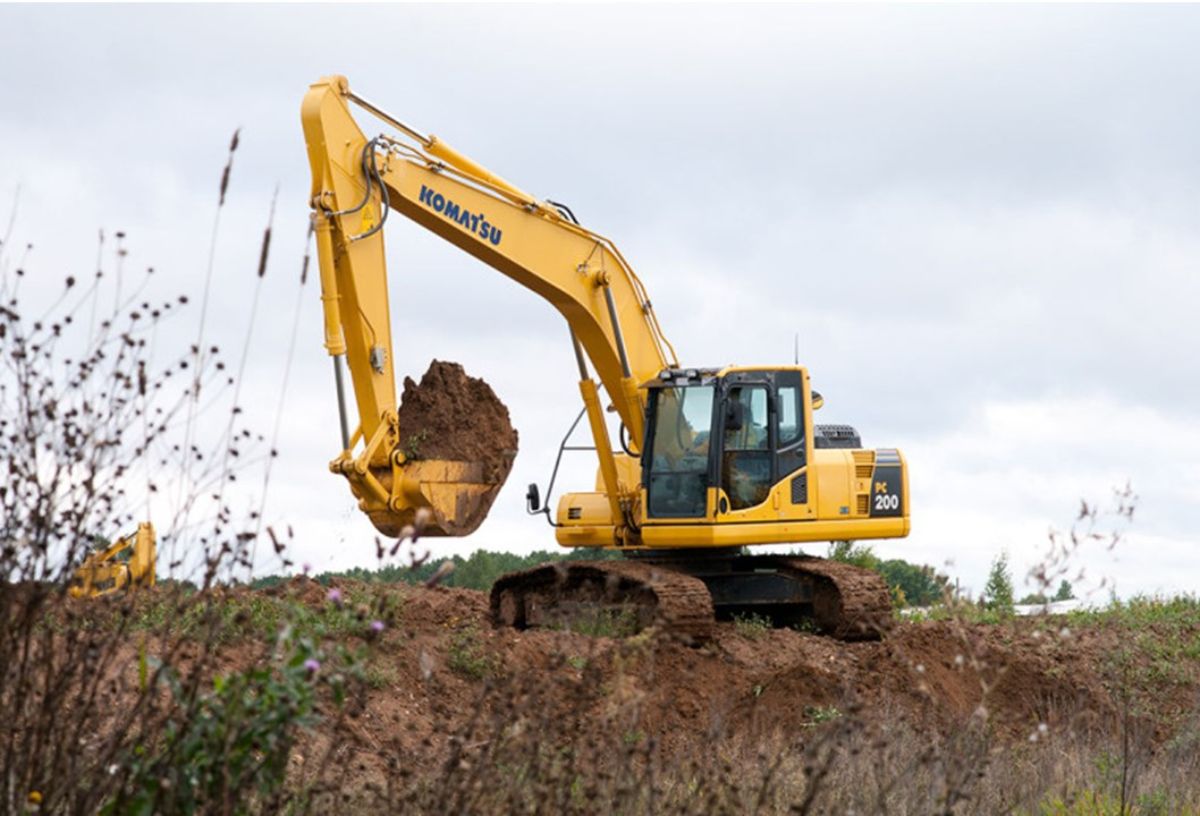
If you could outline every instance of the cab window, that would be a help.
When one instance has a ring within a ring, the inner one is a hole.
[[[796,443],[802,437],[802,414],[800,410],[800,389],[796,386],[781,386],[778,390],[779,414],[779,440],[778,445],[780,449],[786,448]]]
[[[806,463],[804,418],[800,377],[799,372],[780,372],[777,378],[777,437],[778,441],[776,450],[777,474],[781,478],[803,467]]]
[[[708,484],[709,442],[715,387],[707,385],[656,389],[652,393],[652,419],[645,461],[647,471],[648,515],[653,518],[699,517],[705,515]]]
[[[770,418],[768,409],[769,391],[764,386],[735,386],[728,391],[724,404],[723,431],[723,447],[721,483],[733,510],[752,507],[765,501],[771,486]]]

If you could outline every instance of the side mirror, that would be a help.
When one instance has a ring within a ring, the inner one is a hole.
[[[738,431],[742,429],[744,424],[744,416],[745,406],[738,400],[730,400],[725,403],[725,408],[724,425],[725,431]]]
[[[530,483],[528,487],[526,496],[527,508],[527,512],[532,514],[540,511],[541,507],[540,494],[539,489],[536,483]]]
[[[811,395],[812,408],[814,411],[820,409],[823,405],[823,398],[820,393],[813,391]]]

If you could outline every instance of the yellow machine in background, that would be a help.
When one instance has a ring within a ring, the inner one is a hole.
[[[428,229],[543,298],[566,319],[579,367],[579,387],[599,462],[595,490],[563,495],[553,520],[533,484],[528,495],[530,512],[547,514],[561,546],[621,549],[628,559],[537,570],[500,579],[491,595],[496,621],[518,626],[536,625],[556,609],[614,595],[684,629],[703,627],[703,617],[752,610],[783,620],[806,617],[842,637],[877,634],[889,610],[886,586],[872,573],[816,558],[745,555],[746,545],[901,537],[909,532],[907,469],[899,450],[863,448],[853,428],[814,424],[813,413],[822,403],[804,366],[681,367],[657,320],[646,289],[612,241],[580,224],[568,206],[528,194],[431,136],[404,124],[350,91],[346,78],[333,75],[313,84],[302,102],[302,120],[312,173],[311,203],[320,267],[326,350],[334,358],[344,448],[329,467],[347,479],[360,507],[383,533],[395,535],[424,507],[432,535],[462,535],[474,528],[463,524],[483,493],[498,491],[472,462],[409,461],[400,448],[383,227],[393,211]],[[397,131],[368,139],[350,113],[353,102]],[[350,432],[342,387],[341,358],[350,370],[359,424]],[[622,425],[619,451],[613,451],[600,394],[601,385]],[[530,373],[544,383],[546,371]]]
[[[122,538],[107,548],[91,553],[76,571],[68,591],[72,597],[95,597],[112,594],[131,587],[153,587],[156,583],[156,533],[151,522],[139,523],[136,533]]]

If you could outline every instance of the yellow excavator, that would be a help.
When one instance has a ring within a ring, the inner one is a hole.
[[[152,587],[156,584],[156,534],[152,523],[144,522],[139,524],[135,533],[121,538],[103,549],[90,553],[74,574],[67,591],[73,597],[97,597],[113,594],[128,588],[139,588]]]
[[[333,358],[344,444],[329,468],[346,479],[361,508],[381,532],[395,536],[422,515],[426,535],[465,535],[474,529],[500,486],[478,462],[412,459],[403,450],[398,416],[383,230],[389,215],[398,214],[438,235],[547,301],[566,319],[579,370],[579,390],[599,461],[595,490],[564,494],[553,517],[533,484],[527,493],[528,510],[549,518],[561,546],[620,550],[624,558],[562,562],[504,576],[492,587],[491,606],[495,624],[522,628],[555,623],[583,608],[632,612],[637,621],[704,638],[716,617],[755,612],[783,624],[804,621],[843,639],[876,638],[891,619],[888,589],[878,574],[838,562],[802,555],[746,554],[746,546],[904,537],[910,530],[907,472],[904,456],[894,448],[867,449],[849,426],[814,424],[814,412],[823,405],[804,366],[681,366],[657,319],[645,287],[612,240],[579,223],[567,205],[528,194],[436,138],[404,123],[350,90],[346,77],[329,76],[312,85],[302,101],[302,121],[312,173],[311,206],[320,272],[325,348]],[[368,138],[351,114],[351,104],[382,121],[389,132]],[[350,431],[343,382],[343,360],[350,373],[359,424]],[[619,451],[612,445],[599,388],[620,420]]]

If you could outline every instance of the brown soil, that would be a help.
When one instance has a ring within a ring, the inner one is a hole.
[[[484,380],[468,376],[460,364],[433,360],[418,385],[411,377],[405,377],[398,415],[401,432],[401,447],[411,459],[439,459],[482,463],[485,481],[501,485],[506,480],[518,448],[518,435],[511,423],[508,410]]]
[[[345,597],[383,592],[393,612],[383,633],[372,641],[367,673],[373,679],[363,704],[346,721],[330,714],[315,731],[305,733],[293,757],[298,769],[323,755],[335,726],[342,729],[335,758],[340,780],[357,789],[382,784],[400,767],[437,768],[461,738],[451,735],[471,722],[565,722],[592,739],[617,727],[627,734],[644,735],[667,758],[768,745],[777,737],[811,734],[822,718],[851,716],[871,730],[902,729],[934,744],[947,744],[967,728],[981,725],[994,737],[996,750],[1019,750],[1033,739],[1101,739],[1118,732],[1121,719],[1128,716],[1108,658],[1121,647],[1122,630],[1100,625],[1068,632],[1062,619],[1019,619],[1003,625],[944,622],[898,622],[882,641],[848,643],[801,631],[756,629],[723,622],[716,625],[713,638],[701,647],[648,632],[624,639],[589,636],[570,631],[493,629],[486,593],[458,588],[366,585],[340,578],[333,583]],[[1153,743],[1166,745],[1174,723],[1195,710],[1200,658],[1194,658],[1176,680],[1155,684],[1153,717],[1140,716]],[[261,592],[316,608],[330,603],[328,587],[297,577],[287,584]],[[218,671],[241,667],[262,658],[264,643],[245,639],[218,647]],[[134,689],[137,660],[131,648],[123,670]],[[253,592],[241,587],[220,592],[229,600]],[[483,671],[463,671],[463,651]],[[92,601],[76,603],[79,610],[101,608]],[[1182,636],[1200,637],[1200,628]],[[346,645],[363,642],[352,635]]]
[[[361,722],[361,744],[349,751],[366,781],[383,773],[389,757],[427,750],[468,717],[495,704],[495,688],[531,678],[542,696],[537,705],[550,709],[578,707],[587,664],[589,717],[599,729],[619,705],[637,709],[638,727],[669,753],[703,750],[715,738],[756,740],[813,727],[815,712],[852,711],[871,727],[896,723],[943,740],[982,718],[1002,744],[1022,744],[1043,727],[1056,734],[1089,735],[1112,730],[1122,713],[1105,660],[1118,645],[1119,633],[1103,628],[1066,632],[1061,621],[1021,619],[1005,626],[946,622],[899,623],[883,641],[848,643],[794,630],[768,630],[749,635],[731,623],[717,623],[714,639],[699,648],[674,639],[592,637],[568,631],[492,629],[486,594],[466,589],[397,587],[399,618],[377,644],[373,665],[387,681],[372,694]],[[468,631],[494,669],[488,679],[472,678],[454,669],[455,640]],[[1194,703],[1196,683],[1164,689],[1159,710],[1164,723]]]

